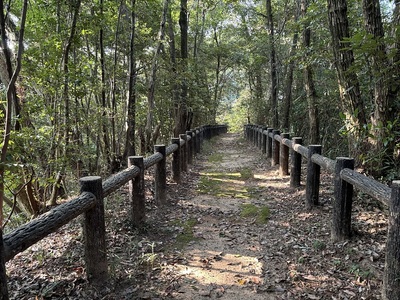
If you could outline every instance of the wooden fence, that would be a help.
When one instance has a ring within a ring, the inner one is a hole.
[[[289,134],[264,126],[248,124],[244,126],[244,132],[245,138],[261,150],[271,161],[272,166],[279,165],[280,175],[290,175],[290,187],[300,187],[302,157],[307,158],[306,191],[306,208],[309,209],[318,204],[319,196],[320,172],[321,168],[334,175],[334,196],[332,212],[331,238],[334,242],[350,238],[351,232],[351,219],[353,186],[388,206],[389,210],[388,230],[386,248],[385,267],[382,290],[382,299],[398,300],[400,297],[400,180],[392,182],[391,188],[377,181],[363,175],[354,170],[354,159],[346,157],[338,157],[334,160],[321,155],[322,151],[322,145],[310,145],[306,147],[302,145],[302,137],[289,138]],[[289,155],[292,156],[289,163]]]
[[[188,165],[192,163],[194,155],[200,152],[203,141],[217,135],[227,131],[227,125],[217,125],[213,126],[207,125],[182,134],[177,138],[173,138],[170,145],[156,145],[154,154],[149,157],[135,156],[128,158],[128,168],[110,177],[104,181],[98,176],[92,176],[84,177],[79,180],[81,187],[81,192],[78,197],[56,207],[35,219],[21,226],[3,237],[3,242],[0,235],[0,299],[8,299],[7,286],[5,280],[1,280],[6,278],[5,269],[5,263],[15,256],[80,215],[84,214],[83,230],[84,240],[84,250],[86,269],[88,278],[92,283],[100,284],[108,278],[107,247],[105,240],[104,199],[123,185],[129,182],[129,196],[132,207],[131,212],[131,218],[134,224],[138,226],[144,221],[145,213],[144,170],[155,165],[154,194],[156,203],[161,206],[166,204],[166,157],[172,154],[172,179],[179,184],[181,180],[181,171],[187,171]]]

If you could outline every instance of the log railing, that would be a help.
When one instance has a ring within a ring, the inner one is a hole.
[[[350,238],[351,232],[351,219],[353,188],[354,187],[373,197],[389,207],[388,231],[386,245],[385,269],[384,274],[382,292],[383,299],[400,300],[400,180],[392,182],[391,188],[354,170],[354,160],[347,157],[338,157],[334,160],[321,155],[322,145],[310,145],[306,147],[302,145],[302,138],[298,137],[289,138],[289,134],[263,126],[249,124],[244,126],[244,132],[245,138],[261,150],[271,161],[272,166],[279,165],[280,175],[289,175],[289,155],[291,156],[290,165],[290,187],[300,187],[302,158],[307,159],[306,189],[306,208],[309,209],[318,204],[319,193],[320,173],[321,168],[334,175],[334,197],[332,213],[331,240],[335,242]]]
[[[189,164],[193,162],[193,156],[200,152],[201,145],[205,139],[209,139],[228,130],[226,125],[206,125],[182,134],[177,138],[173,138],[170,145],[156,145],[154,154],[146,158],[135,156],[128,158],[128,168],[102,181],[101,177],[95,176],[84,177],[80,179],[81,191],[80,195],[73,199],[56,207],[14,230],[0,238],[3,247],[0,247],[0,255],[3,254],[0,261],[0,278],[6,278],[4,263],[10,260],[15,256],[80,215],[84,213],[84,220],[83,225],[85,262],[88,279],[94,283],[102,283],[107,277],[107,246],[105,241],[104,198],[108,196],[127,183],[129,183],[129,198],[132,206],[130,218],[135,226],[140,226],[145,219],[144,170],[155,165],[155,202],[161,206],[166,204],[166,157],[172,154],[172,179],[179,184],[181,180],[181,171],[187,171]],[[0,287],[0,298],[7,299],[6,286],[3,281]]]

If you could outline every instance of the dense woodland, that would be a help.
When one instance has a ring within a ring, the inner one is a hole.
[[[58,197],[69,192],[68,182],[76,182],[78,177],[88,174],[108,175],[124,166],[128,156],[152,152],[154,143],[168,143],[171,137],[203,124],[227,123],[232,130],[242,130],[244,123],[263,124],[286,131],[293,136],[302,136],[307,144],[322,144],[325,155],[332,157],[336,155],[355,157],[358,166],[376,178],[391,180],[399,176],[399,123],[398,108],[400,44],[400,4],[389,1],[369,0],[278,0],[157,0],[81,1],[9,0],[0,2],[1,52],[0,56],[2,101],[1,118],[0,206],[3,224],[11,210],[24,212],[28,215],[36,215],[47,205],[55,205]]]

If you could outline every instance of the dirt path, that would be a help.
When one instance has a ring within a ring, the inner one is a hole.
[[[197,156],[179,186],[171,182],[168,186],[169,205],[165,207],[156,207],[152,198],[152,174],[148,173],[147,217],[146,226],[139,230],[133,227],[129,220],[130,206],[125,186],[120,192],[106,199],[106,225],[110,278],[108,283],[101,287],[92,287],[86,280],[83,258],[83,244],[79,219],[70,223],[7,263],[9,278],[10,299],[128,299],[141,300],[176,299],[180,300],[237,299],[255,300],[262,299],[380,299],[380,288],[384,262],[386,230],[386,218],[378,204],[362,195],[354,196],[353,215],[354,238],[349,241],[333,244],[330,240],[330,227],[332,192],[332,178],[323,173],[321,177],[320,205],[311,211],[306,211],[304,203],[305,186],[293,190],[289,186],[289,177],[279,177],[277,166],[273,168],[259,150],[250,145],[238,134],[225,134],[205,143],[201,154]]]
[[[262,245],[262,234],[268,227],[264,224],[256,224],[257,212],[247,217],[239,217],[244,208],[258,210],[262,207],[269,208],[265,206],[264,199],[255,199],[264,188],[256,179],[260,170],[259,156],[249,156],[244,145],[239,142],[237,135],[224,135],[213,147],[214,151],[209,155],[200,157],[197,163],[200,176],[196,195],[192,198],[181,201],[181,205],[188,207],[194,212],[197,222],[193,229],[196,240],[186,247],[184,251],[185,259],[183,263],[176,264],[173,268],[183,276],[179,288],[173,295],[175,299],[202,299],[206,297],[228,299],[275,299],[272,295],[268,297],[263,293],[265,270],[264,252]]]

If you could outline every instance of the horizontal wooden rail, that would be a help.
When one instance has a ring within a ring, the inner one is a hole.
[[[180,147],[176,144],[170,144],[170,145],[166,147],[166,155],[168,156],[170,155],[178,149]]]
[[[359,189],[365,193],[371,196],[380,201],[384,204],[388,206],[390,202],[391,196],[391,188],[375,180],[357,172],[353,170],[344,168],[340,173],[341,178]]]
[[[137,176],[140,172],[139,168],[135,166],[133,166],[123,170],[118,173],[111,176],[103,182],[103,193],[104,197],[106,197],[124,185]]]
[[[17,254],[25,250],[48,235],[52,233],[75,218],[94,206],[96,202],[95,196],[91,193],[85,192],[80,195],[76,198],[58,206],[47,212],[41,215],[37,218],[20,226],[20,227],[3,237],[5,250],[5,261],[12,259]]]
[[[329,173],[333,174],[335,171],[336,161],[323,156],[319,154],[313,154],[311,157],[312,162],[316,163],[317,164],[323,168],[329,171]]]

